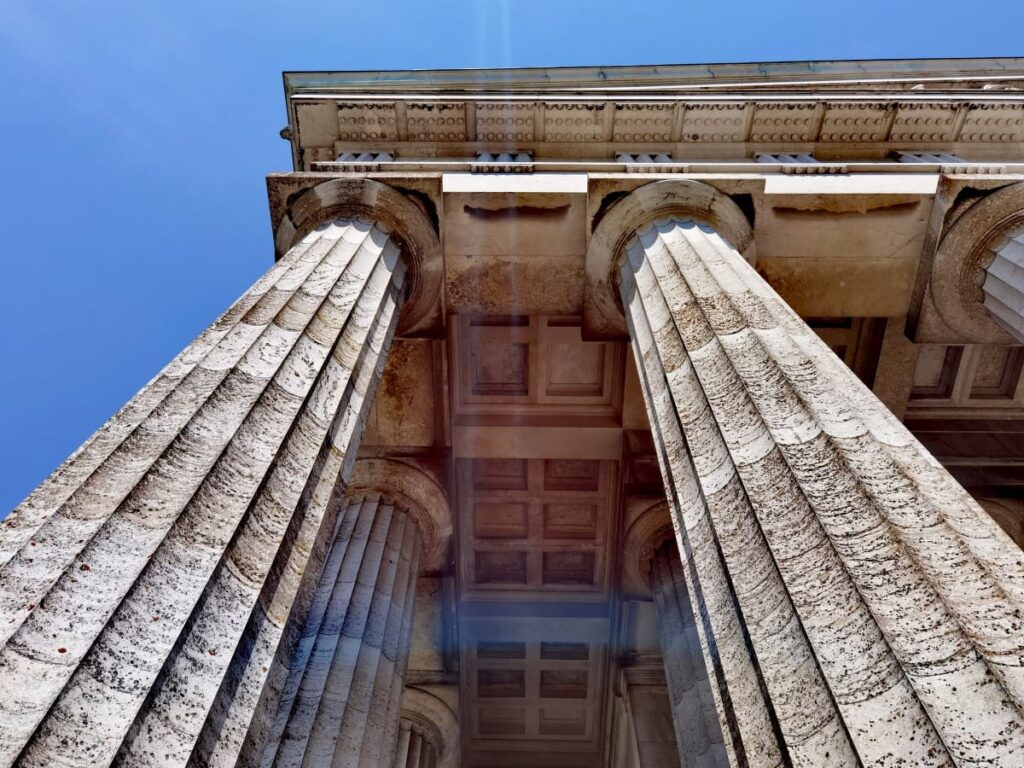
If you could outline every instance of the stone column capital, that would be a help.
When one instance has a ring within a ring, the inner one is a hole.
[[[439,768],[452,768],[458,764],[460,747],[460,728],[457,715],[446,702],[429,691],[409,685],[403,692],[401,711],[402,725],[419,734],[432,746],[437,756],[437,764]]]
[[[390,458],[362,458],[356,462],[346,492],[351,499],[366,496],[379,496],[404,508],[417,524],[422,538],[421,573],[435,573],[443,570],[448,556],[452,532],[452,521],[449,501],[445,491],[436,478],[419,466],[406,460]]]
[[[640,510],[638,514],[630,514],[631,520],[627,521],[628,527],[624,538],[622,566],[622,589],[624,593],[649,598],[651,594],[650,578],[654,556],[659,547],[666,541],[675,541],[675,537],[670,509],[667,500],[647,499],[627,499],[627,506],[631,513]]]
[[[591,338],[616,338],[625,339],[629,336],[618,287],[618,267],[623,257],[625,247],[640,229],[654,221],[669,217],[690,217],[709,224],[751,263],[755,261],[755,245],[752,227],[745,214],[729,196],[710,185],[689,179],[668,179],[654,182],[640,187],[610,205],[601,215],[590,236],[586,260],[586,281],[584,303],[584,332]]]
[[[949,327],[970,343],[997,344],[1019,343],[1005,326],[998,322],[986,306],[986,292],[981,288],[986,279],[986,270],[996,259],[999,250],[1011,236],[1024,230],[1024,181],[1001,188],[984,197],[959,216],[945,232],[938,246],[932,265],[930,287],[936,310]]]
[[[326,222],[342,217],[369,220],[397,242],[408,270],[406,299],[398,328],[399,335],[430,335],[438,333],[444,322],[443,260],[437,227],[425,210],[408,196],[388,185],[366,178],[333,178],[292,194],[279,220],[275,224],[275,249],[278,259],[307,234]]]

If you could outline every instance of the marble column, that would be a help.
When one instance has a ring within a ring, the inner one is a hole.
[[[240,745],[260,693],[280,632],[323,531],[333,531],[343,489],[394,331],[405,290],[406,267],[390,234],[367,220],[337,219],[312,231],[21,504],[0,528],[0,765],[67,766],[186,764],[205,730],[215,732],[221,745]],[[232,731],[224,699],[245,709]],[[200,749],[194,760],[208,763],[209,750]]]
[[[729,763],[759,765],[1012,765],[1024,751],[1024,573],[1020,550],[760,277],[735,248],[706,223],[681,214],[642,226],[625,246],[619,284],[676,527],[682,561]]]
[[[401,723],[401,733],[393,764],[394,768],[435,768],[437,764],[437,751],[427,730],[417,723],[403,719]]]
[[[992,257],[990,262],[983,267],[984,275],[981,287],[983,295],[983,304],[997,322],[1018,340],[1024,343],[1024,230],[1018,229],[1003,238],[991,251]]]
[[[657,550],[652,561],[650,579],[658,621],[658,627],[672,722],[675,730],[675,743],[682,768],[716,768],[730,764],[725,745],[693,615],[677,546],[674,541],[668,541]]]
[[[414,604],[422,543],[417,523],[410,513],[386,498],[370,497],[350,503],[343,517],[310,610],[303,623],[302,640],[296,647],[268,746],[259,763],[265,766],[368,766],[389,764],[398,744],[402,694],[411,639]]]

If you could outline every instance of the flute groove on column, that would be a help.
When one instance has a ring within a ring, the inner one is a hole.
[[[646,396],[653,421],[680,425],[686,443],[670,450],[668,474],[685,474],[693,462],[750,634],[757,661],[770,690],[784,745],[795,765],[859,764],[968,765],[1006,764],[1024,752],[1022,593],[1024,578],[1018,551],[999,528],[713,227],[687,217],[660,219],[636,232],[621,268],[621,292],[634,333],[634,350],[647,375]],[[681,526],[692,547],[707,546],[705,537],[695,542],[684,512]],[[744,540],[757,545],[747,551],[729,542]],[[776,605],[775,618],[764,615],[764,605]],[[818,703],[812,708],[798,700],[804,694]],[[789,658],[777,652],[782,645],[794,649]],[[785,693],[785,675],[796,688]]]
[[[416,522],[408,512],[381,498],[368,498],[348,505],[310,612],[304,621],[303,639],[292,662],[287,689],[281,698],[271,740],[259,763],[266,766],[351,766],[388,764],[397,747],[401,697],[407,661],[422,540]]]
[[[350,466],[397,321],[404,294],[406,269],[393,238],[370,221],[341,218],[313,230],[20,506],[0,531],[0,663],[0,765],[65,765],[148,764],[185,765],[237,652],[249,652],[241,640],[262,590],[283,588],[294,595],[293,579],[272,566],[299,543],[307,543],[328,520],[328,501]]]
[[[394,761],[392,764],[393,768],[434,768],[437,764],[437,751],[424,728],[418,724],[403,719],[400,724],[401,733]]]
[[[655,552],[650,579],[658,620],[658,631],[681,768],[718,768],[731,765],[724,743],[713,696],[710,687],[677,547],[674,541],[668,541]]]

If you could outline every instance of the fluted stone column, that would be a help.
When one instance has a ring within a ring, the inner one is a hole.
[[[1024,752],[1024,620],[1024,567],[1019,549],[760,277],[745,259],[709,225],[680,215],[646,225],[629,241],[620,271],[620,287],[679,538],[683,564],[730,763],[814,765],[1012,765]]]
[[[213,764],[211,742],[224,749],[221,764],[233,764],[253,714],[285,622],[322,530],[333,531],[341,484],[350,467],[398,319],[407,273],[394,239],[370,221],[338,219],[316,229],[292,248],[245,295],[170,364],[10,515],[0,530],[0,765],[67,766],[186,764],[204,730],[208,738],[195,761]]]
[[[404,719],[401,722],[401,732],[393,766],[397,768],[434,768],[437,764],[437,751],[435,745],[431,742],[429,731],[417,723]]]
[[[402,692],[400,732],[393,760],[386,768],[455,768],[461,764],[461,751],[460,728],[456,714],[458,694],[456,685],[427,684],[420,686],[409,686]]]
[[[268,766],[370,766],[390,764],[398,742],[402,694],[411,638],[414,602],[422,543],[417,523],[409,513],[390,500],[373,497],[351,502],[345,512],[310,610],[303,624],[302,639],[290,664],[270,743],[258,764]]]
[[[684,768],[716,768],[730,765],[713,695],[709,681],[677,547],[674,541],[668,541],[657,550],[651,564],[651,584],[658,621],[659,636],[680,765]]]
[[[983,267],[984,273],[982,288],[984,306],[998,322],[1018,340],[1024,343],[1024,230],[1014,230],[993,248],[991,261]]]

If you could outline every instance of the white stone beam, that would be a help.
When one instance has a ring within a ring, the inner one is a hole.
[[[348,472],[398,318],[407,271],[390,236],[368,221],[342,219],[319,227],[290,250],[261,280],[164,370],[9,517],[0,534],[0,764],[90,766],[110,764],[122,747],[122,763],[186,763],[236,658],[253,650],[241,641],[261,595],[274,595],[286,615],[320,529],[328,524],[332,492]]]
[[[734,605],[750,638],[751,658],[764,699],[736,693],[728,674],[716,676],[739,724],[758,718],[766,702],[780,737],[779,747],[795,765],[1011,765],[1024,751],[1024,564],[1020,550],[736,251],[709,226],[684,216],[661,219],[642,228],[627,245],[620,286],[676,522],[692,603],[714,630],[702,636],[706,654],[724,661],[735,640],[714,628],[717,612],[732,622]],[[727,597],[710,594],[699,564],[722,564]],[[741,726],[742,747],[749,763],[766,764],[761,752],[752,752]]]

